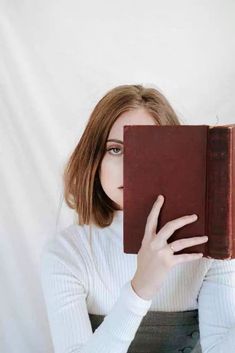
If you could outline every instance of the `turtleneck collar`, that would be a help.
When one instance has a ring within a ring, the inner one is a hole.
[[[115,210],[114,213],[113,222],[118,223],[122,223],[123,221],[123,210]]]
[[[112,224],[116,226],[121,225],[123,225],[123,210],[115,210],[113,213],[113,219]]]

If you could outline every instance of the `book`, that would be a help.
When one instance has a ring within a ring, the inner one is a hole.
[[[123,207],[124,211],[123,230],[123,253],[138,253],[144,234],[147,218],[158,195],[162,194],[165,199],[158,218],[158,224],[156,228],[156,234],[167,222],[185,215],[198,214],[197,220],[178,229],[170,236],[167,242],[171,243],[179,239],[207,235],[209,240],[205,243],[185,248],[174,254],[193,253],[198,253],[202,252],[204,257],[219,259],[230,259],[235,258],[235,124],[214,126],[204,125],[124,125],[124,192]]]

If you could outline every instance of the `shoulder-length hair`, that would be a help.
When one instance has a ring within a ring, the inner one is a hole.
[[[110,225],[113,219],[115,209],[115,204],[104,192],[99,179],[99,171],[106,147],[106,142],[111,128],[114,123],[122,113],[138,108],[143,107],[152,115],[158,125],[180,125],[178,118],[170,104],[164,95],[154,88],[143,87],[143,85],[120,85],[108,91],[100,101],[96,105],[93,110],[83,133],[78,143],[65,166],[63,175],[64,189],[64,197],[67,205],[76,211],[79,225],[89,224],[93,222],[98,226],[103,228]]]

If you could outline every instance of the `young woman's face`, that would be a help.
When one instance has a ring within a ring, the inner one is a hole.
[[[123,113],[120,115],[113,125],[110,131],[108,138],[106,142],[106,151],[102,160],[99,175],[101,184],[104,191],[110,199],[114,201],[117,205],[117,209],[123,210],[123,188],[119,188],[123,186],[123,151],[124,125],[156,125],[156,122],[152,116],[148,111],[143,108],[140,108]],[[113,139],[114,141],[109,141]]]

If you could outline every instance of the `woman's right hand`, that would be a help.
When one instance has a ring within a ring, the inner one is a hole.
[[[167,222],[156,235],[156,231],[160,210],[164,202],[164,197],[159,195],[150,212],[147,219],[144,236],[142,240],[141,247],[137,255],[137,269],[131,283],[133,290],[142,298],[148,300],[153,298],[153,297],[163,284],[163,282],[171,268],[180,263],[187,262],[201,258],[203,254],[194,253],[190,254],[183,254],[175,255],[170,247],[171,244],[174,249],[174,253],[188,247],[206,242],[209,238],[205,236],[199,236],[186,239],[179,239],[169,244],[167,241],[174,232],[176,230],[187,224],[194,222],[198,217],[195,215],[187,215]]]

